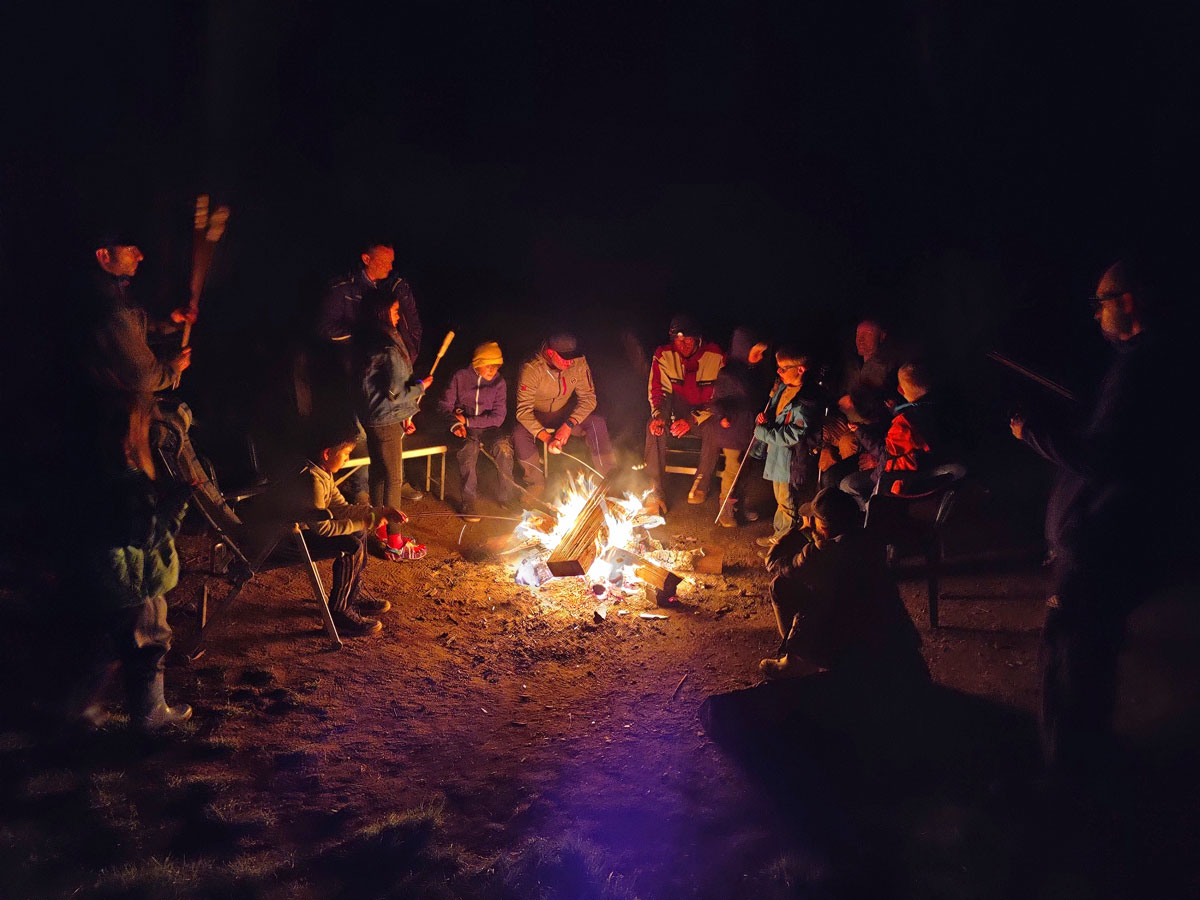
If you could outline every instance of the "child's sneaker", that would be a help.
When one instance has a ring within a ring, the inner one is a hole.
[[[414,539],[404,537],[399,534],[388,536],[387,543],[385,550],[387,559],[395,562],[417,560],[424,558],[427,554],[427,549],[425,545],[417,543]]]

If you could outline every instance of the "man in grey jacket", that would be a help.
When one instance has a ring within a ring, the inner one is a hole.
[[[572,435],[583,437],[590,451],[595,468],[602,473],[607,472],[615,462],[605,419],[595,413],[597,398],[590,370],[573,334],[560,333],[551,336],[543,343],[536,356],[523,365],[518,380],[516,416],[518,426],[514,431],[515,450],[525,480],[534,494],[540,494],[545,487],[545,475],[539,460],[539,442],[546,444],[550,453],[559,453]]]

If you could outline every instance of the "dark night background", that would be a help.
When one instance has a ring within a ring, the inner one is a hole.
[[[413,284],[426,324],[425,361],[447,327],[460,334],[447,366],[464,364],[477,341],[497,337],[514,364],[550,326],[568,325],[585,336],[590,357],[620,352],[618,334],[631,329],[647,348],[660,341],[672,311],[691,309],[723,343],[734,324],[749,322],[835,357],[859,312],[878,311],[902,334],[962,361],[998,347],[1076,388],[1103,353],[1083,305],[1104,265],[1131,247],[1159,243],[1193,215],[1189,178],[1194,158],[1196,6],[1188,3],[1056,8],[1043,3],[971,4],[921,0],[866,6],[786,2],[675,4],[429,3],[359,6],[250,0],[31,12],[7,30],[2,219],[11,397],[34,397],[54,347],[44,307],[58,307],[68,272],[89,262],[95,228],[114,221],[135,224],[148,258],[136,283],[146,304],[164,311],[185,297],[191,199],[203,189],[235,210],[202,305],[195,364],[184,380],[198,409],[229,392],[222,382],[233,372],[239,397],[302,332],[322,282],[351,266],[360,239],[378,233],[395,240],[398,270]]]

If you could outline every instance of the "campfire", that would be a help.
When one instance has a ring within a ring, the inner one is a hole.
[[[597,596],[625,596],[642,592],[647,585],[654,590],[660,603],[671,598],[683,579],[668,567],[689,561],[690,554],[665,549],[649,532],[665,524],[663,517],[643,514],[643,500],[628,492],[618,496],[610,477],[602,480],[589,475],[574,475],[555,503],[549,504],[553,511],[525,511],[515,531],[523,555],[513,574],[517,583],[538,588],[555,577],[584,576]]]

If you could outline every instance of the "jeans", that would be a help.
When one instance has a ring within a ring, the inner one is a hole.
[[[366,426],[367,446],[371,461],[369,479],[370,502],[372,506],[386,505],[400,510],[403,479],[402,445],[404,436],[404,426],[402,422],[379,426]],[[389,520],[387,524],[387,534],[392,535],[401,533],[400,523]]]
[[[483,429],[468,429],[468,435],[457,454],[462,486],[462,500],[464,504],[473,504],[477,498],[477,465],[481,447],[485,447],[494,460],[500,480],[498,500],[505,504],[511,496],[513,481],[513,446],[508,436],[497,427]]]

